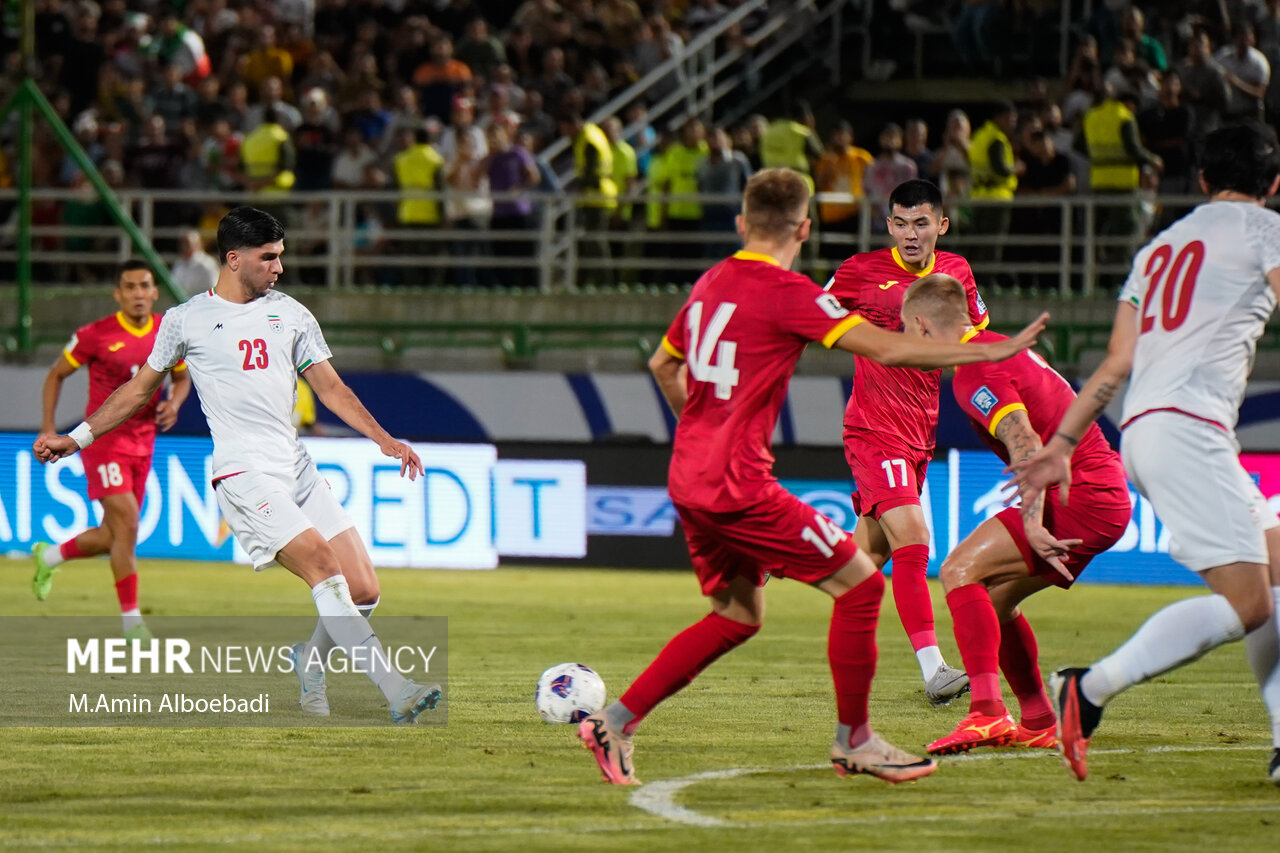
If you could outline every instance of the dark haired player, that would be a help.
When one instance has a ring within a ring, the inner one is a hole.
[[[929,558],[930,533],[920,501],[927,468],[934,454],[941,380],[939,372],[877,363],[856,355],[853,388],[844,419],[844,449],[855,483],[854,508],[860,518],[853,535],[879,568],[892,559],[892,588],[899,617],[920,665],[927,700],[936,705],[946,704],[966,690],[969,682],[964,672],[946,665],[938,645],[926,575]],[[940,189],[926,180],[910,180],[896,187],[890,197],[887,225],[895,246],[852,256],[842,264],[825,288],[847,308],[887,331],[902,331],[901,308],[905,290],[919,278],[934,273],[945,273],[960,281],[966,289],[971,324],[980,330],[988,324],[988,316],[967,261],[956,254],[936,250],[937,239],[949,230]]]
[[[36,566],[32,586],[35,597],[42,601],[49,597],[54,575],[64,561],[108,554],[122,617],[124,637],[144,641],[152,638],[139,608],[136,548],[140,514],[153,455],[156,429],[169,430],[190,390],[190,378],[181,362],[174,368],[170,397],[165,400],[159,384],[140,410],[103,441],[82,456],[88,496],[102,505],[102,522],[55,546],[40,541],[31,549]],[[112,293],[121,310],[78,329],[47,375],[43,388],[41,436],[55,436],[55,412],[64,380],[82,366],[88,367],[89,391],[86,414],[95,411],[115,390],[130,380],[147,360],[161,325],[161,317],[151,311],[160,295],[151,270],[143,261],[131,260],[122,264]]]
[[[748,181],[737,226],[745,248],[703,274],[649,364],[678,421],[669,475],[669,490],[689,546],[693,569],[712,612],[672,639],[617,701],[579,724],[578,737],[593,752],[606,782],[635,785],[631,736],[645,716],[723,654],[744,643],[759,630],[764,610],[763,585],[768,574],[809,583],[835,599],[828,635],[828,656],[836,693],[837,727],[830,759],[838,774],[866,773],[891,782],[911,780],[933,772],[937,765],[893,747],[872,731],[868,721],[868,697],[876,660],[875,631],[885,582],[876,567],[835,523],[785,491],[772,475],[771,438],[794,366],[808,342],[815,341],[890,363],[928,367],[1008,357],[1032,344],[1045,319],[1040,319],[1014,339],[988,344],[938,344],[887,332],[842,308],[832,296],[789,268],[809,234],[809,191],[801,174],[789,169],[766,169]]]
[[[1040,675],[1036,637],[1018,605],[1028,596],[1053,585],[1068,589],[1093,557],[1111,547],[1124,533],[1132,514],[1127,481],[1118,457],[1095,424],[1085,435],[1072,461],[1072,503],[1068,508],[1056,504],[1056,487],[1040,500],[1005,509],[981,524],[947,556],[940,570],[958,646],[970,681],[970,710],[953,732],[928,745],[929,754],[949,754],[983,746],[1056,747],[1055,718]],[[1000,363],[970,364],[957,369],[952,385],[955,398],[993,451],[1007,463],[1025,460],[1041,447],[1076,396],[1067,382],[1030,349]],[[901,310],[907,335],[948,342],[986,342],[1003,339],[999,334],[971,327],[965,287],[947,275],[930,275],[910,287]],[[1019,703],[1022,718],[1016,725],[1002,701],[998,670],[1002,669]]]
[[[1051,679],[1051,693],[1059,711],[1059,738],[1067,764],[1081,781],[1086,777],[1086,750],[1106,704],[1122,691],[1196,659],[1219,645],[1242,639],[1271,717],[1274,745],[1268,776],[1280,786],[1280,639],[1275,612],[1280,598],[1280,530],[1276,516],[1240,462],[1235,427],[1257,342],[1280,294],[1280,215],[1264,206],[1280,185],[1280,149],[1272,129],[1251,123],[1217,130],[1205,139],[1199,181],[1209,199],[1159,234],[1138,253],[1120,297],[1107,356],[1062,418],[1051,440],[1031,458],[1014,466],[1023,502],[1036,500],[1056,482],[1063,501],[1074,500],[1069,463],[1087,430],[1126,381],[1120,453],[1130,480],[1151,502],[1170,535],[1170,556],[1200,575],[1213,593],[1176,602],[1154,613],[1122,647],[1088,667],[1060,669]]]
[[[354,661],[369,662],[363,669],[386,697],[393,723],[414,723],[421,712],[435,706],[442,692],[437,684],[417,685],[387,665],[380,641],[366,620],[379,600],[378,581],[368,555],[353,524],[299,440],[291,419],[298,375],[304,375],[320,400],[347,424],[376,442],[384,454],[400,460],[401,474],[414,478],[423,471],[420,459],[408,445],[392,438],[380,427],[329,363],[331,354],[315,318],[302,304],[273,288],[283,271],[284,229],[272,215],[247,206],[232,210],[219,223],[217,242],[222,266],[216,286],[167,311],[152,353],[134,376],[67,436],[39,437],[33,450],[41,461],[58,459],[89,448],[147,402],[173,366],[185,358],[210,427],[214,446],[212,478],[224,519],[258,571],[278,563],[307,583],[320,618],[310,642],[294,646],[294,667],[302,686],[300,702],[305,713],[328,716],[323,663],[336,645]]]

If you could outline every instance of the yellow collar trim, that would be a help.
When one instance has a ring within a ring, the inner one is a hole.
[[[960,341],[962,343],[966,343],[973,339],[981,330],[974,327],[969,327],[967,331],[963,335]]]
[[[779,261],[769,255],[741,250],[733,254],[733,258],[743,260],[757,261],[766,263],[780,267],[781,265]]]
[[[141,327],[134,326],[128,319],[123,311],[118,311],[115,316],[117,320],[123,329],[130,334],[136,337],[143,337],[150,333],[154,326],[154,316],[149,315],[146,324]]]
[[[901,269],[914,275],[918,278],[931,274],[936,263],[936,252],[932,253],[930,257],[929,262],[922,271],[916,272],[907,265],[902,258],[896,246],[891,249],[892,258]]]

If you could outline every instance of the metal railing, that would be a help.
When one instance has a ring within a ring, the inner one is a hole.
[[[739,197],[719,195],[652,195],[620,201],[620,210],[632,209],[628,221],[592,214],[576,196],[550,193],[488,194],[476,196],[428,192],[297,193],[286,195],[121,191],[118,198],[138,223],[141,233],[169,258],[186,226],[176,224],[201,217],[214,224],[219,212],[237,204],[261,205],[278,214],[287,227],[286,277],[293,282],[341,288],[367,284],[492,287],[517,286],[549,292],[627,284],[689,284],[709,266],[738,248],[731,222]],[[1100,287],[1114,287],[1127,275],[1132,255],[1156,225],[1204,197],[1102,196],[1018,197],[1008,202],[959,201],[949,205],[951,228],[941,245],[968,258],[981,285],[1001,284],[1087,295]],[[114,225],[66,225],[61,218],[69,205],[94,203],[79,192],[52,189],[33,191],[33,203],[42,214],[31,229],[35,286],[104,281],[112,266],[132,254],[128,237]],[[796,268],[822,281],[847,255],[887,245],[881,213],[860,216],[857,230],[824,228],[816,214],[812,236]],[[403,200],[432,199],[449,208],[466,209],[465,202],[522,201],[532,206],[525,228],[492,230],[482,221],[457,220],[437,227],[399,225],[396,211]],[[667,220],[667,228],[652,231],[643,226],[646,205],[694,201],[713,214],[701,220]],[[0,228],[0,276],[12,275],[18,237],[11,221]],[[984,232],[969,224],[1001,210],[1011,222],[1007,230]],[[820,194],[814,202],[857,202],[863,211],[879,211],[879,203],[842,194]],[[0,192],[0,217],[16,198],[12,190]]]

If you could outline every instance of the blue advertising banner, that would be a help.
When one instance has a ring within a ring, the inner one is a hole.
[[[501,554],[580,558],[586,550],[585,511],[586,470],[581,461],[543,461],[499,460],[493,445],[416,444],[426,474],[412,483],[399,477],[399,466],[365,439],[303,439],[319,470],[354,521],[376,565],[422,568],[494,568]],[[138,556],[150,558],[247,561],[222,522],[211,478],[211,439],[163,436],[158,437],[140,518]],[[103,472],[86,472],[79,455],[42,467],[31,454],[34,433],[0,433],[0,552],[22,553],[36,541],[61,542],[101,520],[101,505],[86,498],[85,479]]]

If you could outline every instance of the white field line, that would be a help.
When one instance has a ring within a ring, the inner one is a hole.
[[[637,808],[670,821],[698,827],[724,827],[747,826],[752,824],[735,823],[679,805],[675,800],[676,795],[686,788],[698,783],[766,773],[784,773],[827,769],[829,764],[808,764],[777,768],[739,768],[703,772],[680,778],[647,783],[633,792],[630,801]],[[1103,809],[1090,808],[1090,814],[1123,815],[1150,815],[1166,813],[1232,811],[1280,811],[1279,802],[1273,805],[1245,806],[1182,806]],[[1193,753],[1223,751],[1265,751],[1266,746],[1252,745],[1161,746],[1139,749],[1124,748],[1092,750],[1089,755],[1109,755],[1143,753]],[[1026,750],[1014,752],[989,752],[971,753],[945,758],[945,763],[1013,759],[1060,758],[1057,752],[1045,750]],[[948,815],[924,816],[898,815],[841,818],[802,822],[847,824],[953,819]],[[998,819],[1005,816],[992,813],[991,818]],[[767,825],[777,825],[773,820]]]

